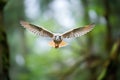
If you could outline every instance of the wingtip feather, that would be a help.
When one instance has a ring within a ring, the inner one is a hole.
[[[95,27],[95,23],[91,23],[90,25],[91,27]]]
[[[21,19],[20,24],[23,26],[28,24],[28,22],[24,21],[23,21]]]

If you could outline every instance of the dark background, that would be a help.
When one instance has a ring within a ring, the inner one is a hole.
[[[120,80],[120,54],[119,56],[120,50],[120,0],[0,0],[0,80]],[[30,32],[24,29],[20,24],[21,19],[37,25],[42,26],[47,29],[53,32],[59,32],[61,33],[67,30],[74,28],[81,27],[88,24],[92,23],[96,24],[95,28],[87,34],[78,38],[65,40],[69,44],[63,48],[55,49],[48,45],[49,39],[37,36]]]

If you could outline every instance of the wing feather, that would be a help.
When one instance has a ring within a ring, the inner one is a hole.
[[[53,37],[53,33],[47,30],[32,24],[28,24],[30,23],[24,21],[20,21],[20,24],[25,28],[29,30],[37,35],[43,36],[44,37],[48,37],[52,38]]]
[[[78,37],[83,35],[87,33],[93,29],[95,25],[93,22],[92,24],[88,25],[84,26],[86,27],[82,27],[74,29],[73,29],[62,34],[63,38],[69,38]]]

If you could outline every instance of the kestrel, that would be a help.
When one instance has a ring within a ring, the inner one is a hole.
[[[92,23],[92,24],[84,26],[85,27],[81,27],[70,30],[62,34],[58,33],[53,33],[41,27],[39,27],[37,26],[24,21],[20,21],[20,24],[25,28],[29,30],[37,35],[41,36],[46,37],[52,38],[52,40],[53,41],[49,42],[50,46],[55,47],[53,48],[57,48],[61,47],[66,46],[67,43],[63,41],[63,39],[68,38],[80,37],[81,36],[87,33],[93,29],[95,25],[95,24]]]

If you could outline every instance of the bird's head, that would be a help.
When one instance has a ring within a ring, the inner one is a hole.
[[[53,38],[54,41],[62,41],[62,36],[60,35],[55,35]]]

